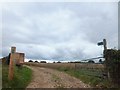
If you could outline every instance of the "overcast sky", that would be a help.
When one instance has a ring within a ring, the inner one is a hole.
[[[75,2],[77,3],[69,2],[45,2],[29,3],[31,2],[25,3],[7,3],[3,5],[2,12],[2,45],[2,55],[5,56],[10,52],[10,48],[11,46],[15,46],[17,47],[17,51],[21,52],[25,52],[26,58],[31,59],[53,59],[58,60],[58,59],[62,60],[69,59],[81,59],[94,57],[101,56],[102,51],[102,47],[101,46],[97,46],[97,43],[103,39],[103,38],[107,39],[108,44],[108,48],[111,48],[118,47],[118,3],[116,2],[100,2]]]

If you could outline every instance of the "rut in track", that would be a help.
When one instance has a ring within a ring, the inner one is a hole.
[[[31,83],[26,87],[29,88],[86,88],[90,87],[89,85],[85,84],[81,81],[78,79],[67,74],[63,72],[58,71],[53,69],[38,67],[33,66],[29,66],[29,69],[30,67],[33,71],[33,77]]]

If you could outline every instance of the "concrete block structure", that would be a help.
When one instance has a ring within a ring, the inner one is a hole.
[[[8,64],[9,66],[10,60],[11,59],[12,60],[14,64],[20,65],[24,63],[25,54],[20,52],[16,52],[16,47],[11,47],[11,51],[8,56],[1,58],[2,63],[4,64]]]
[[[16,47],[11,47],[11,53],[9,54],[12,54],[12,59],[14,63],[15,64],[20,65],[18,64],[23,64],[24,62],[25,54],[24,53],[16,52]]]
[[[20,64],[24,63],[24,53],[19,53],[17,52],[13,54],[13,60],[15,64]]]

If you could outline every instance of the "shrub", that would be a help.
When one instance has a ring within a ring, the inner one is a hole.
[[[35,63],[40,63],[37,61],[35,61]]]
[[[30,62],[34,62],[31,60],[27,61]]]
[[[92,60],[89,60],[88,63],[96,63]]]
[[[119,74],[120,66],[120,50],[107,49],[109,50],[105,51],[105,60],[106,70],[110,73],[110,77],[111,81],[116,85],[114,86],[119,86],[120,82],[120,72]]]
[[[42,61],[39,63],[46,63],[46,61]]]
[[[57,63],[61,63],[59,60]]]

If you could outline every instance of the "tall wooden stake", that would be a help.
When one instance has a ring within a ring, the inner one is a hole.
[[[106,54],[107,48],[107,43],[106,39],[103,39],[104,51],[104,57],[106,61],[108,59],[105,54]],[[105,66],[106,70],[107,68],[107,74],[109,80],[110,78],[110,74],[108,69],[106,65]]]
[[[107,44],[106,39],[103,39],[104,50],[107,50]]]
[[[9,80],[13,80],[14,70],[14,60],[13,62],[14,58],[14,54],[16,51],[16,47],[11,47],[11,53],[10,58],[9,69],[8,78]]]
[[[8,76],[9,80],[12,80],[13,78],[14,67],[13,62],[13,54],[11,52],[10,59],[9,68],[9,72]]]

